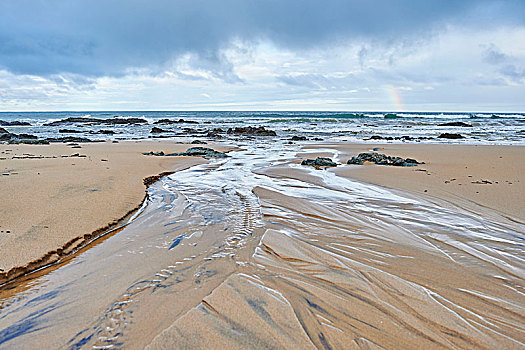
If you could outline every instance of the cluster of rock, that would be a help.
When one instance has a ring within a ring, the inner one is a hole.
[[[398,157],[388,156],[384,154],[376,153],[361,153],[357,156],[352,157],[347,163],[348,164],[362,165],[366,162],[371,162],[379,165],[398,166],[405,166],[403,167],[412,166],[416,166],[423,163],[411,158],[405,158]]]
[[[0,141],[7,142],[11,144],[48,144],[51,142],[92,142],[92,140],[86,138],[78,137],[67,137],[51,138],[39,139],[36,135],[24,134],[25,133],[17,134],[11,133],[4,129],[0,127]]]
[[[8,121],[0,120],[0,126],[30,126],[32,125],[28,122],[16,121]]]
[[[173,124],[199,124],[197,121],[185,120],[181,118],[177,120],[167,119],[161,119],[153,123],[154,124],[158,125],[159,124],[164,124],[168,125]]]
[[[83,117],[70,117],[60,120],[44,124],[44,126],[58,126],[75,124],[94,125],[127,125],[148,124],[147,120],[143,118],[124,118],[115,116],[115,117],[110,119],[106,119]]]
[[[337,166],[337,163],[333,162],[330,158],[324,157],[318,157],[315,159],[306,159],[302,161],[301,165],[315,166],[318,167],[333,167]]]
[[[163,156],[199,156],[217,158],[225,158],[230,156],[222,152],[217,151],[210,148],[202,147],[193,147],[188,149],[184,152],[176,153],[170,153],[166,154],[163,152],[149,152],[143,153],[144,155]]]
[[[235,135],[252,136],[276,136],[276,135],[275,131],[266,128],[261,126],[259,127],[255,127],[250,126],[246,127],[241,127],[229,128],[226,133],[229,134]]]
[[[396,140],[406,141],[425,140],[429,140],[433,138],[429,137],[416,137],[408,136],[408,135],[392,137],[393,136],[386,136],[374,135],[370,137],[365,140],[385,140],[389,141]]]

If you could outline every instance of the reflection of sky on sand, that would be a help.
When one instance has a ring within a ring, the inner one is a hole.
[[[33,281],[27,291],[4,299],[0,313],[0,349],[16,344],[22,348],[47,347],[92,347],[123,346],[160,348],[170,345],[203,347],[211,345],[231,348],[264,347],[308,348],[391,347],[415,348],[425,346],[493,348],[498,345],[509,347],[522,346],[525,339],[523,331],[523,225],[492,215],[490,221],[482,215],[339,177],[328,170],[318,170],[288,163],[296,156],[297,146],[284,147],[280,142],[261,144],[247,142],[244,150],[230,153],[231,158],[215,161],[173,174],[151,187],[149,204],[133,222],[116,235],[77,256],[69,263]],[[330,154],[337,159],[333,150],[316,150]]]

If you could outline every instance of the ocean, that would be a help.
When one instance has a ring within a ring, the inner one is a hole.
[[[308,139],[321,140],[332,139],[353,142],[382,141],[389,142],[449,142],[474,144],[525,145],[525,114],[511,113],[440,113],[418,112],[403,113],[379,112],[223,112],[133,111],[112,111],[110,112],[0,112],[0,121],[16,121],[29,122],[29,126],[1,126],[9,132],[31,134],[41,138],[65,136],[76,136],[87,137],[93,140],[110,140],[143,139],[162,137],[203,137],[211,130],[218,128],[225,130],[236,127],[261,126],[275,131],[280,138],[287,139],[296,136],[304,136]],[[53,126],[46,126],[46,124],[70,117],[81,117],[102,119],[121,118],[144,118],[148,123],[136,124],[107,125],[76,123]],[[154,123],[164,118],[175,120],[181,119],[197,123],[178,123],[166,125],[157,124],[166,132],[152,135],[151,130]],[[439,138],[440,134],[460,134],[462,138],[455,139]],[[100,130],[112,130],[115,134],[100,134]],[[75,133],[68,133],[66,129],[72,130],[73,126]],[[450,123],[461,123],[459,124],[445,125]]]

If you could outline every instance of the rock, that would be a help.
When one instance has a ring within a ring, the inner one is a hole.
[[[165,119],[161,119],[153,123],[154,124],[177,124],[182,123],[195,124],[199,124],[197,121],[185,120],[181,118],[182,119],[177,120]]]
[[[78,130],[66,129],[61,129],[60,128],[59,133],[82,133],[83,131]]]
[[[103,122],[103,120],[101,119],[96,118],[78,117],[68,117],[68,118],[44,124],[44,126],[57,126],[71,124],[95,124]]]
[[[453,139],[460,139],[464,138],[461,134],[453,133],[443,133],[439,135],[438,138]]]
[[[210,148],[200,147],[191,147],[193,148],[189,148],[186,152],[166,154],[166,156],[202,156],[206,157],[223,158],[228,157],[228,155],[224,153],[217,151],[214,150]]]
[[[111,130],[104,129],[97,132],[93,132],[95,133],[108,135],[112,135],[116,133],[115,132]]]
[[[0,128],[0,134],[10,134],[10,132],[9,132],[5,129],[1,127]]]
[[[28,122],[14,121],[10,122],[8,121],[0,120],[0,126],[30,126],[32,125]]]
[[[302,161],[301,165],[315,166],[324,167],[333,167],[337,166],[337,163],[333,162],[330,158],[322,157],[318,157],[314,160],[315,159],[307,159]]]
[[[207,144],[207,142],[198,140],[194,140],[190,143],[193,144]]]
[[[366,162],[370,162],[381,165],[398,166],[416,166],[419,164],[424,164],[423,162],[419,162],[415,159],[409,158],[404,159],[400,157],[396,157],[388,156],[384,154],[376,153],[361,153],[357,156],[352,157],[347,163],[348,164],[362,165]]]
[[[267,129],[261,126],[262,127],[254,127],[248,126],[250,127],[239,127],[233,128],[235,129],[230,128],[227,130],[227,134],[240,135],[241,135],[248,136],[246,135],[255,136],[276,136],[276,135],[275,131]]]
[[[143,155],[148,155],[159,156],[163,156],[165,155],[163,151],[158,152],[154,152],[150,151],[150,152],[143,153]]]
[[[65,137],[53,138],[49,138],[45,139],[45,141],[50,142],[62,142],[66,143],[71,142],[92,142],[94,141],[87,138],[81,137],[67,136]]]
[[[472,127],[472,125],[467,123],[461,122],[448,122],[444,123],[438,124],[438,126],[448,126],[465,127]]]
[[[206,135],[208,137],[217,137],[221,134],[219,133],[224,133],[224,130],[220,128],[215,128],[213,129],[208,131]]]
[[[115,117],[111,119],[90,118],[86,117],[69,117],[62,120],[55,121],[50,123],[44,124],[44,126],[58,126],[72,124],[108,125],[118,125],[141,124],[148,124],[147,120],[142,118],[125,118]]]
[[[292,137],[291,140],[294,141],[304,141],[308,139],[304,136],[296,136],[296,135]]]
[[[153,127],[150,132],[151,133],[161,133],[170,132],[167,130],[165,130],[157,127]]]

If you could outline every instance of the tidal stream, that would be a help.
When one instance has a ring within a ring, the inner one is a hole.
[[[204,348],[212,346],[224,348],[320,348],[324,349],[373,348],[525,348],[525,225],[483,208],[473,211],[435,200],[424,199],[340,177],[328,170],[317,170],[292,163],[300,149],[295,145],[263,144],[248,141],[240,151],[231,152],[229,158],[216,160],[167,176],[149,188],[149,198],[143,209],[128,225],[106,236],[64,263],[47,269],[24,281],[4,286],[0,291],[0,349],[105,348]],[[331,150],[323,150],[338,158],[339,154]]]

